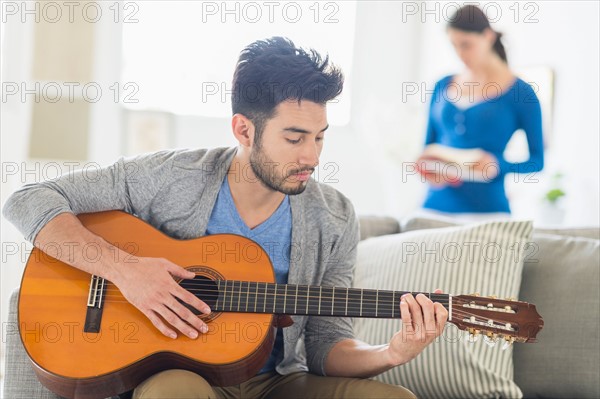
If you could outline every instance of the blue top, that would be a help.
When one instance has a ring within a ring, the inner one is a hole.
[[[457,108],[456,99],[449,98],[445,91],[452,80],[452,75],[445,77],[436,83],[432,97],[425,144],[436,143],[461,149],[481,148],[495,156],[499,163],[499,175],[487,182],[463,182],[459,187],[447,186],[440,188],[430,187],[423,207],[440,211],[454,213],[511,212],[504,188],[504,176],[508,173],[530,173],[540,171],[544,164],[541,109],[539,101],[531,86],[519,78],[507,89],[495,96],[473,104],[465,109]],[[502,155],[511,137],[519,129],[524,130],[528,143],[530,158],[525,162],[514,163],[506,161]],[[489,89],[489,95],[495,90]]]
[[[287,195],[275,212],[264,222],[252,229],[248,227],[239,215],[231,194],[227,177],[225,177],[220,189],[216,202],[211,214],[206,231],[206,235],[227,233],[240,235],[256,241],[269,256],[274,267],[276,280],[280,284],[287,284],[288,278],[291,244],[292,222],[292,217],[289,199]],[[273,352],[260,373],[275,370],[275,366],[283,357],[283,334],[282,329],[278,328]]]

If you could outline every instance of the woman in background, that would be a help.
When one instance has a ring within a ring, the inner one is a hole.
[[[471,162],[465,165],[458,179],[444,175],[444,169],[420,171],[431,184],[423,207],[427,210],[453,214],[510,215],[510,209],[504,186],[504,176],[508,173],[530,173],[540,171],[543,167],[542,117],[539,100],[530,85],[514,75],[508,65],[505,50],[501,42],[501,34],[492,30],[485,14],[477,6],[467,5],[458,10],[448,24],[447,32],[450,40],[465,67],[463,72],[445,77],[436,83],[430,108],[426,139],[426,147],[422,159],[428,158],[427,153],[444,153],[445,148],[451,153],[463,153],[454,149],[471,149],[463,152],[471,158]],[[513,163],[504,160],[503,153],[511,137],[519,128],[525,131],[529,149],[529,161]],[[455,167],[461,158],[457,157]],[[474,153],[477,159],[473,162]]]

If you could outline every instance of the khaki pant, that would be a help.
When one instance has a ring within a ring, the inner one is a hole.
[[[331,377],[324,377],[302,372],[295,373],[283,376],[273,372],[258,375],[240,385],[225,387],[211,387],[203,378],[196,374],[185,370],[167,370],[153,376],[146,380],[136,388],[133,395],[133,399],[187,399],[191,398],[214,399],[252,399],[256,398],[269,399],[303,399],[318,398],[325,399],[342,398],[346,399],[355,398],[416,398],[410,391],[402,387],[391,385],[368,379]]]

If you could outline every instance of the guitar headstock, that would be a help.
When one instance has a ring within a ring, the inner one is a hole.
[[[543,327],[544,323],[542,318],[536,309],[535,305],[524,302],[507,299],[498,299],[494,297],[482,297],[477,294],[452,296],[452,318],[451,322],[461,329],[469,332],[471,343],[482,334],[488,343],[495,343],[498,338],[504,338],[508,345],[514,342],[536,342],[536,336]]]

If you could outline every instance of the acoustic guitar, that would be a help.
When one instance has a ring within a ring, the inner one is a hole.
[[[222,386],[238,384],[254,376],[266,362],[273,348],[275,333],[274,324],[281,315],[336,316],[385,318],[400,318],[399,298],[406,292],[354,288],[277,284],[269,257],[258,244],[241,236],[224,234],[185,240],[172,239],[138,218],[119,210],[78,215],[85,227],[132,256],[124,262],[135,261],[134,256],[163,257],[195,273],[195,279],[178,281],[180,285],[207,303],[212,309],[211,315],[202,315],[210,330],[193,340],[181,334],[176,340],[163,336],[142,313],[127,301],[116,286],[102,278],[90,275],[55,259],[35,248],[29,256],[21,285],[18,308],[19,334],[38,378],[50,390],[64,397],[101,398],[129,391],[155,373],[171,368],[185,369],[198,373],[213,385]],[[502,339],[506,342],[534,342],[544,323],[533,304],[469,295],[425,294],[448,308],[449,322],[475,336],[479,334],[491,342]],[[99,259],[98,247],[82,248],[90,262]]]

